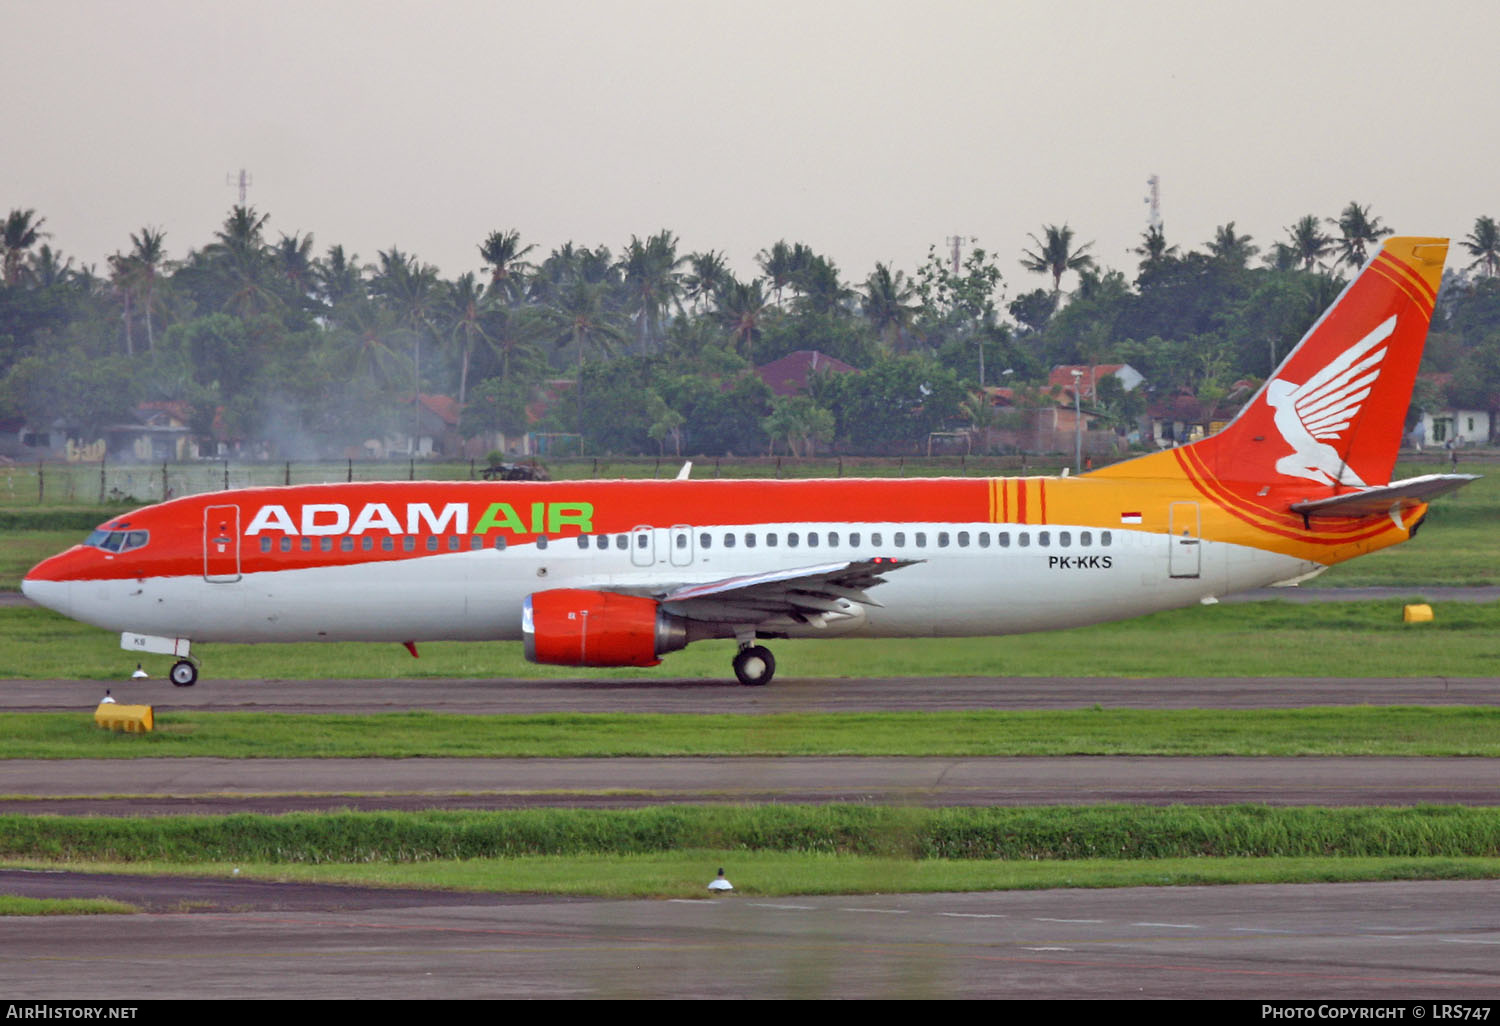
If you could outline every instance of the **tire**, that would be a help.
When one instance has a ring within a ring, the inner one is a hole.
[[[175,687],[189,687],[194,685],[198,678],[198,670],[192,662],[185,660],[180,660],[172,666],[169,676]]]
[[[733,667],[736,676],[741,684],[747,686],[764,686],[772,680],[776,666],[774,657],[768,649],[762,646],[752,646],[739,651],[734,658]]]

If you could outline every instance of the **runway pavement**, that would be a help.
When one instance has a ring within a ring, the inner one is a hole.
[[[417,709],[462,714],[513,714],[563,712],[762,713],[1094,708],[1202,708],[1231,709],[1358,705],[1500,705],[1500,678],[1098,678],[1006,677],[778,678],[770,687],[748,688],[733,682],[690,680],[361,679],[302,681],[272,680],[216,680],[206,676],[193,688],[175,688],[161,676],[144,681],[0,680],[0,711],[29,712],[93,710],[107,687],[118,701],[153,705],[159,712],[184,709],[257,712],[374,713]]]
[[[1500,883],[1488,881],[1009,892],[637,901],[474,897],[466,904],[446,894],[422,905],[405,891],[384,902],[364,888],[348,888],[342,902],[325,887],[314,903],[262,883],[167,882],[151,906],[206,910],[122,916],[9,919],[0,933],[0,989],[11,999],[325,998],[1190,998],[1492,1001],[1500,997]],[[0,871],[0,890],[57,893],[57,882]],[[95,893],[110,894],[117,884],[105,879],[90,882]]]

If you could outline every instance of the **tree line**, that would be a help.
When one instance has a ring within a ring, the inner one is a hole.
[[[33,209],[11,209],[0,245],[0,417],[92,440],[147,401],[182,401],[198,438],[229,437],[287,459],[331,455],[409,426],[414,393],[442,393],[458,399],[461,433],[547,431],[579,434],[585,451],[723,454],[836,447],[848,452],[907,452],[933,431],[998,426],[1058,397],[1045,383],[1056,364],[1125,362],[1143,372],[1154,396],[1191,395],[1209,406],[1232,404],[1241,386],[1262,381],[1390,231],[1366,207],[1351,202],[1337,217],[1302,216],[1264,250],[1230,221],[1198,247],[1184,249],[1155,225],[1142,234],[1134,269],[1106,268],[1068,225],[1043,225],[1010,265],[1022,286],[1012,295],[998,254],[974,245],[956,259],[931,248],[912,274],[880,264],[853,283],[832,260],[801,243],[775,242],[757,254],[755,276],[738,278],[720,251],[682,252],[672,231],[632,237],[619,252],[567,242],[544,255],[512,230],[492,230],[476,244],[476,268],[452,278],[395,245],[366,262],[337,243],[317,253],[312,233],[270,234],[270,215],[235,205],[210,241],[173,259],[164,231],[143,226],[101,271],[54,250],[43,218]],[[1423,368],[1436,374],[1421,387],[1415,405],[1493,409],[1500,404],[1500,227],[1482,216],[1451,255]],[[815,374],[806,396],[774,397],[752,368],[798,350],[817,350],[860,369],[861,374]],[[1105,384],[1092,402],[1095,417],[1124,428],[1141,416],[1147,397]],[[980,386],[1007,385],[1018,412],[999,412]]]

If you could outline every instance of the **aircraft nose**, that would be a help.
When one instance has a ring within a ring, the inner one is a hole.
[[[71,615],[71,583],[67,581],[47,580],[26,576],[21,583],[22,593],[31,601],[65,615]]]

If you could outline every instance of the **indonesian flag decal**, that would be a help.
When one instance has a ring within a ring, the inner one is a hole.
[[[1120,515],[1120,524],[1141,524],[1143,521],[1142,513],[1138,511],[1125,512],[1123,510]]]
[[[1340,484],[1366,488],[1366,483],[1351,469],[1329,440],[1339,440],[1357,416],[1379,375],[1387,350],[1382,344],[1395,332],[1397,316],[1391,316],[1301,385],[1277,377],[1268,383],[1265,392],[1266,403],[1274,410],[1274,425],[1292,452],[1276,461],[1275,468],[1279,474],[1307,479],[1326,485]]]

